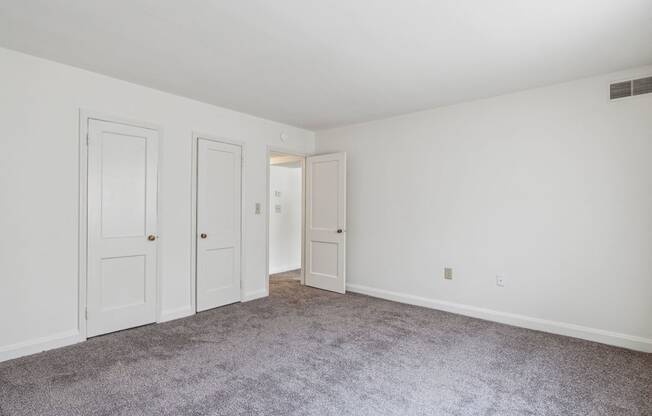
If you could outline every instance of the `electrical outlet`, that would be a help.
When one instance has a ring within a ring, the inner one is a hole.
[[[496,278],[496,285],[499,287],[504,287],[505,283],[504,277],[499,275],[497,275]]]
[[[445,267],[444,270],[444,279],[448,280],[452,280],[453,278],[453,269],[449,267]]]

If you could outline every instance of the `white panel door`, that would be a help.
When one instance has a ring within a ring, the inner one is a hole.
[[[346,193],[346,153],[341,153],[307,157],[306,188],[306,269],[305,284],[311,286],[341,293],[345,292]]]
[[[157,302],[157,186],[158,134],[156,130],[98,120],[89,119],[88,126],[88,241],[87,308],[87,336],[93,336],[155,322]]]
[[[197,169],[197,312],[240,301],[241,239],[241,170],[242,154],[241,147],[199,138],[198,142]]]

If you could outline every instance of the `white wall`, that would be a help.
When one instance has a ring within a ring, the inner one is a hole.
[[[351,290],[549,331],[568,334],[652,352],[652,94],[611,103],[607,100],[608,82],[652,74],[652,66],[543,88],[317,133],[317,152],[346,151],[348,155],[347,279]],[[444,266],[454,267],[454,280],[447,281],[442,278]],[[496,287],[495,275],[504,275],[505,287]]]
[[[270,166],[270,202],[269,213],[270,217],[269,232],[269,270],[270,274],[299,269],[301,265],[301,233],[302,229],[301,204],[301,169],[297,167]],[[277,204],[281,205],[281,212],[277,213],[274,208]],[[275,196],[274,191],[281,191],[280,197]]]
[[[265,205],[266,193],[267,145],[280,146],[280,131],[287,131],[289,138],[282,146],[301,153],[310,153],[314,147],[314,133],[209,105],[4,49],[0,50],[0,274],[0,360],[39,349],[77,341],[78,242],[78,180],[79,112],[80,108],[155,124],[163,128],[161,152],[159,221],[163,320],[190,314],[191,180],[191,131],[245,142],[244,183],[244,240],[243,287],[247,299],[266,294],[266,239],[265,214],[254,215],[255,202]]]

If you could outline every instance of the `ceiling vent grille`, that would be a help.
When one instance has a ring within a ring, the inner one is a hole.
[[[614,83],[610,85],[610,98],[611,100],[628,97],[632,96],[632,83],[633,82],[629,81]]]
[[[652,76],[650,77],[638,79],[633,81],[633,95],[640,95],[645,94],[652,93]]]
[[[626,81],[618,82],[610,84],[610,100],[614,100],[623,98],[652,93],[652,76],[649,77]]]

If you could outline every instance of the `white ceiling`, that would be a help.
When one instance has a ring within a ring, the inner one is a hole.
[[[0,0],[0,45],[232,109],[314,130],[390,116],[477,98],[485,97],[640,65],[652,63],[652,0],[194,0]]]

